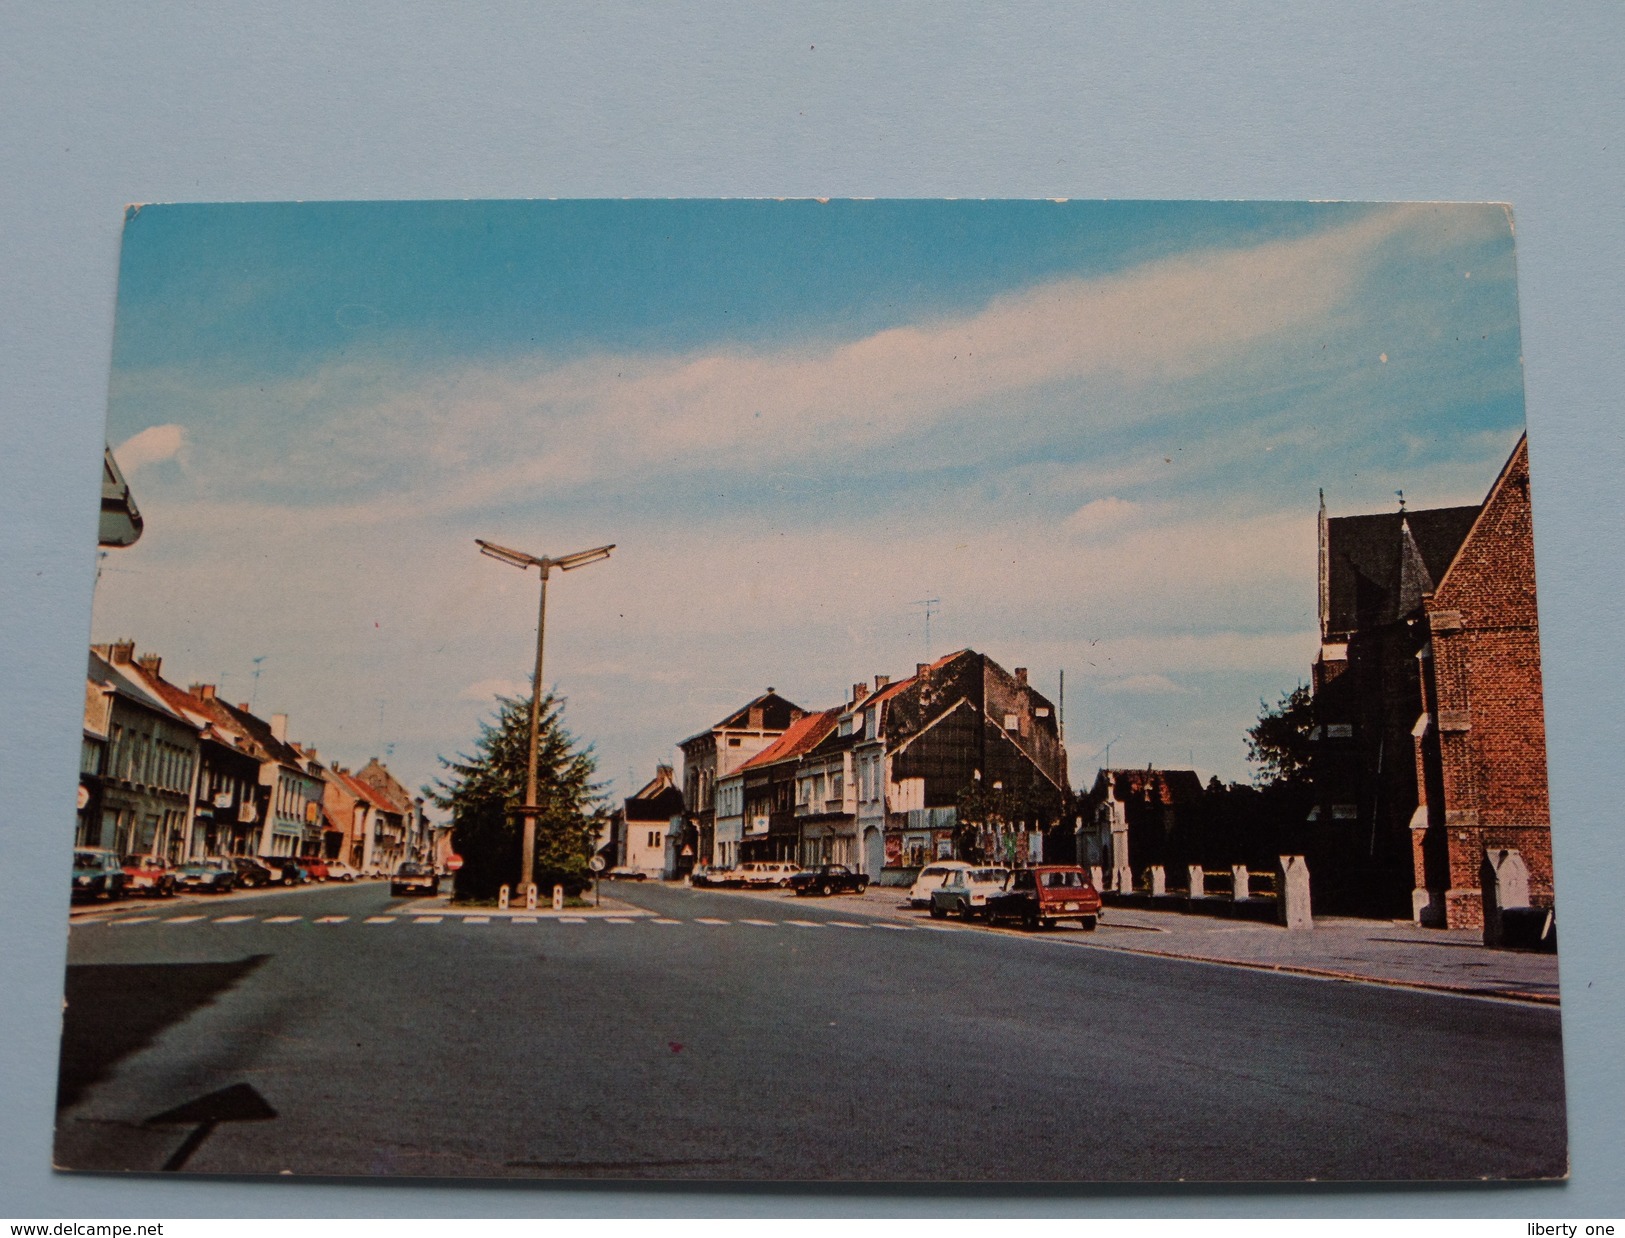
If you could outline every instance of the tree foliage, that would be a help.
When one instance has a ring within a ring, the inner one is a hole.
[[[524,802],[529,748],[529,699],[500,697],[495,719],[483,722],[475,753],[440,759],[446,774],[424,789],[438,807],[453,814],[455,847],[465,862],[455,877],[456,898],[493,898],[502,884],[518,885],[524,819],[518,810]],[[588,865],[608,810],[601,793],[606,784],[593,782],[596,765],[590,746],[579,746],[562,723],[563,702],[549,693],[542,699],[538,770],[538,812],[534,866],[536,883],[544,895],[557,882],[576,889],[587,881]]]
[[[1274,708],[1260,700],[1261,712],[1255,725],[1247,730],[1247,745],[1250,762],[1256,767],[1254,783],[1261,787],[1278,784],[1305,785],[1309,780],[1314,724],[1313,702],[1308,685],[1301,684],[1282,696]]]

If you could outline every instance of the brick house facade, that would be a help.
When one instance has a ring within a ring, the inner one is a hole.
[[[1550,907],[1553,900],[1551,830],[1526,438],[1520,440],[1450,566],[1423,604],[1429,639],[1420,656],[1422,714],[1415,729],[1415,761],[1420,800],[1412,827],[1416,918],[1454,928],[1482,926],[1480,874],[1487,848],[1517,848],[1529,872],[1531,903]]]

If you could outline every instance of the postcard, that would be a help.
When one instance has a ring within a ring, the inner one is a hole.
[[[1505,205],[1239,202],[633,200],[142,205],[128,209],[123,238],[73,862],[54,1164],[62,1171],[458,1179],[1138,1183],[1548,1179],[1568,1173],[1555,902],[1512,213]]]

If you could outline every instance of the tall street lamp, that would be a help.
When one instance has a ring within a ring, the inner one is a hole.
[[[521,808],[524,820],[519,890],[526,890],[534,881],[534,852],[539,806],[537,802],[538,780],[540,704],[542,691],[543,649],[548,576],[552,568],[568,571],[608,558],[615,545],[611,544],[555,558],[535,556],[480,539],[475,539],[483,554],[524,570],[533,566],[539,569],[541,581],[533,687],[529,724],[529,750],[525,802]]]

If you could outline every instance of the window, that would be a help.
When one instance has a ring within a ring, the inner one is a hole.
[[[648,835],[648,846],[651,848],[658,848],[661,844],[661,840],[659,831],[651,830]]]
[[[1017,714],[1005,713],[1003,723],[1004,729],[1008,731],[1017,731],[1019,728],[1019,720]]]

